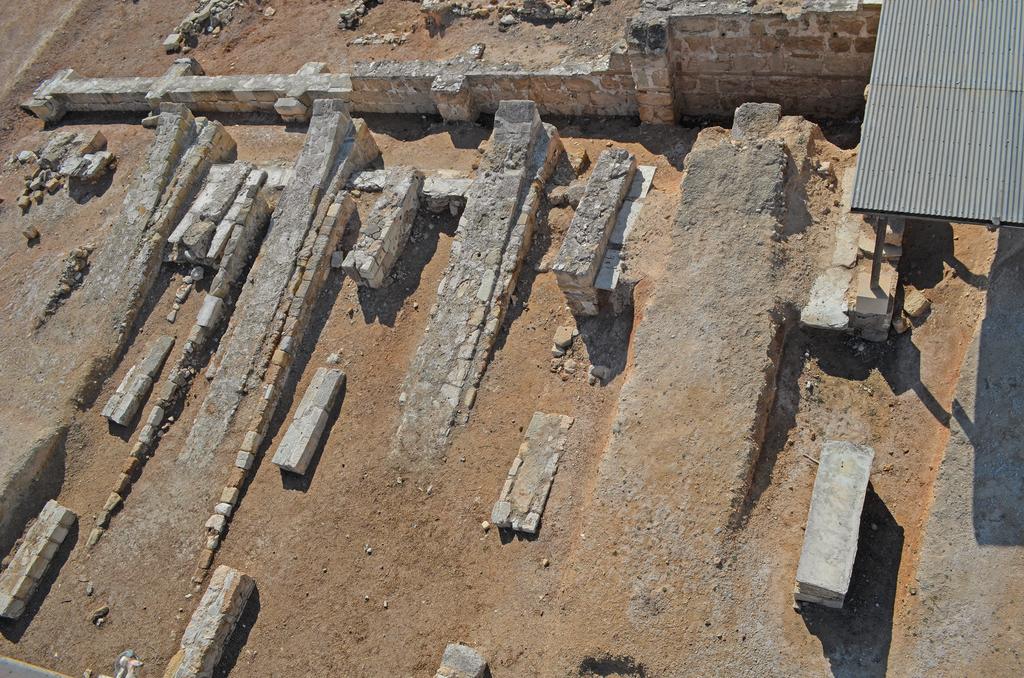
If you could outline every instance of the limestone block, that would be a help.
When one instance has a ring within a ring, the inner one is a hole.
[[[567,433],[573,422],[571,417],[535,412],[517,456],[512,464],[499,497],[492,510],[491,522],[499,527],[532,534],[537,532],[539,524],[564,446]]]
[[[11,619],[18,618],[48,568],[53,558],[78,516],[52,499],[46,503],[36,519],[25,532],[11,562],[0,576],[0,616]]]
[[[487,661],[475,650],[465,645],[452,643],[447,645],[443,655],[441,664],[436,673],[434,678],[483,678],[487,670]]]
[[[609,238],[617,221],[620,208],[633,184],[636,171],[635,157],[623,149],[612,149],[601,153],[552,267],[560,288],[566,296],[571,310],[578,314],[593,315],[597,313],[597,298],[594,282],[604,260]]]
[[[154,378],[158,375],[174,342],[174,338],[170,336],[161,336],[151,342],[146,356],[141,362],[130,369],[103,408],[102,415],[114,423],[124,426],[131,420],[152,386]]]
[[[255,586],[254,580],[246,574],[222,564],[214,571],[209,584],[183,635],[179,650],[170,662],[163,678],[210,678],[223,653],[225,645],[242,613]]]
[[[300,122],[308,119],[309,107],[297,98],[293,97],[283,97],[276,100],[274,104],[274,110],[285,120],[289,122]]]
[[[823,447],[818,466],[796,579],[795,600],[812,602],[835,608],[842,608],[848,590],[856,556],[862,511],[874,453],[872,448],[843,441],[826,441]]]
[[[623,267],[623,252],[626,241],[644,206],[646,197],[652,185],[656,168],[652,166],[638,166],[629,190],[619,210],[615,224],[609,237],[603,260],[595,278],[594,287],[599,290],[612,291],[616,289]]]
[[[274,464],[286,471],[299,474],[305,473],[326,427],[330,411],[345,381],[345,375],[340,369],[319,368],[314,375],[301,400],[290,425],[282,439],[272,460]]]
[[[781,106],[776,103],[744,103],[735,110],[734,121],[731,135],[734,139],[751,140],[765,137],[778,125],[781,115]]]
[[[423,176],[419,171],[409,167],[396,167],[388,170],[386,181],[387,187],[363,223],[359,238],[342,264],[343,270],[359,282],[373,288],[379,288],[397,260],[408,240],[419,204],[419,194],[423,184]]]
[[[197,317],[197,325],[204,328],[211,328],[215,327],[223,312],[224,307],[224,303],[223,299],[210,295],[204,297],[203,304]]]
[[[848,329],[850,320],[849,316],[848,293],[853,281],[854,270],[841,266],[831,266],[816,279],[812,287],[807,305],[801,310],[800,321],[802,325],[815,328],[842,331]]]
[[[479,116],[479,109],[474,98],[472,90],[465,75],[454,73],[441,73],[431,82],[430,95],[440,115],[447,121],[453,121],[474,122]]]

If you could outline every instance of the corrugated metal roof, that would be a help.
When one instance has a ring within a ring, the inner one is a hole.
[[[900,214],[1024,226],[1024,0],[889,0],[883,4],[861,141],[852,206],[855,211]]]

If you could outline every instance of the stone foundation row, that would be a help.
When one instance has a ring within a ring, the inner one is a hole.
[[[268,216],[268,205],[260,190],[266,179],[266,172],[243,163],[234,163],[226,167],[245,169],[241,184],[218,225],[225,241],[216,264],[217,271],[180,354],[156,393],[157,397],[137,435],[114,486],[97,518],[87,542],[90,547],[98,542],[108,527],[113,514],[119,510],[146,461],[153,453],[176,403],[180,402],[201,365],[201,360],[211,338],[227,315],[227,308],[247,262],[251,260],[265,228]],[[171,347],[165,337],[138,369],[152,382]],[[170,118],[160,124],[171,124],[176,116],[191,115],[185,110],[161,114]],[[123,396],[113,395],[121,403],[131,396],[129,402],[141,403],[142,396],[136,397],[127,392]],[[212,165],[207,173],[216,177],[225,165]],[[178,222],[179,230],[182,222],[186,222],[193,213],[189,209]],[[118,414],[123,407],[119,403],[112,414]]]
[[[45,505],[34,522],[25,532],[12,558],[0,575],[0,618],[15,619],[20,617],[40,581],[46,574],[52,560],[77,519],[73,512],[50,499]]]
[[[276,282],[251,276],[259,288],[248,290],[250,298],[258,293],[273,305],[261,311],[259,317],[243,318],[248,327],[233,329],[232,340],[248,338],[246,352],[259,347],[259,354],[247,353],[245,363],[236,360],[243,355],[228,352],[216,371],[224,384],[246,382],[258,374],[262,377],[250,388],[259,395],[248,412],[243,437],[221,495],[205,525],[205,545],[199,555],[193,581],[197,584],[203,581],[238,502],[242,490],[254,470],[256,459],[287,382],[295,355],[302,344],[313,308],[331,269],[331,262],[355,211],[355,204],[343,189],[355,171],[374,161],[380,153],[363,121],[352,121],[337,102],[326,101],[317,103],[320,108],[285,193],[273,217],[292,228],[295,237],[301,224],[310,225],[293,251],[287,284],[280,289],[277,301],[271,301],[269,284]],[[286,449],[302,447],[300,454],[282,457],[282,468],[303,474],[322,432],[298,430]],[[285,272],[285,261],[275,258],[285,252],[283,242],[265,244],[258,265],[273,266],[275,277]],[[333,150],[324,141],[325,136],[332,137],[340,129],[345,137]],[[218,447],[223,443],[226,427],[212,443]],[[213,422],[197,422],[193,429]],[[242,364],[252,371],[240,373]],[[260,339],[253,342],[258,331]]]
[[[400,398],[403,408],[393,447],[394,454],[404,463],[438,459],[445,449],[449,433],[461,409],[464,417],[475,401],[476,387],[485,369],[512,290],[532,236],[541,191],[553,171],[556,159],[563,151],[557,131],[541,122],[537,106],[531,101],[505,101],[499,107],[489,150],[467,194],[467,203],[454,238],[450,261],[439,285],[436,303],[431,310],[430,320],[408,372]]]

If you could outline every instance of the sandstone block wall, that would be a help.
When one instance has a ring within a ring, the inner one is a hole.
[[[410,235],[419,204],[419,195],[423,185],[423,174],[412,167],[396,167],[387,171],[383,193],[374,206],[361,230],[358,240],[344,260],[343,268],[347,274],[374,289],[381,287],[385,279],[398,259]]]
[[[857,0],[811,0],[799,12],[791,15],[770,7],[753,7],[731,0],[710,0],[699,3],[678,3],[667,13],[647,4],[630,22],[627,37],[641,118],[668,123],[682,115],[727,117],[743,102],[760,101],[781,103],[784,113],[820,117],[847,117],[862,111],[864,90],[869,79],[880,12],[878,4],[864,5]]]
[[[54,556],[77,518],[73,512],[50,499],[46,504],[35,521],[27,530],[12,560],[0,576],[0,618],[17,619],[22,614],[28,601],[34,592],[39,582],[45,575]]]
[[[179,59],[159,78],[83,78],[71,70],[62,70],[40,85],[23,107],[44,120],[57,120],[70,111],[148,111],[167,101],[186,105],[195,112],[276,112],[287,121],[307,120],[315,99],[341,99],[356,113],[439,114],[448,120],[473,121],[479,113],[494,113],[502,100],[533,100],[542,115],[634,116],[647,123],[674,124],[681,115],[728,117],[737,105],[751,100],[781,103],[784,113],[818,117],[847,117],[862,111],[864,90],[869,78],[880,11],[878,4],[863,5],[859,0],[807,0],[800,11],[788,14],[769,6],[751,6],[738,0],[708,0],[700,3],[678,2],[667,7],[646,1],[627,27],[625,41],[601,59],[528,70],[513,64],[485,63],[461,57],[446,61],[386,61],[355,64],[350,73],[330,73],[326,64],[312,62],[293,74],[207,76],[193,58]]]

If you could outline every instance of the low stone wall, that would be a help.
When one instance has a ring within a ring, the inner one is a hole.
[[[627,27],[626,39],[600,60],[527,70],[515,64],[487,63],[462,56],[446,61],[385,61],[356,64],[350,73],[331,73],[326,63],[308,63],[295,74],[207,76],[193,58],[178,59],[164,76],[153,78],[85,78],[65,69],[40,85],[23,107],[44,120],[58,120],[70,111],[150,111],[163,102],[182,103],[195,112],[247,113],[275,111],[288,121],[307,120],[314,99],[342,99],[353,113],[439,114],[447,120],[475,120],[480,113],[494,113],[502,100],[532,100],[542,115],[639,116],[642,122],[672,124],[682,115],[727,117],[743,101],[780,102],[785,113],[816,117],[848,117],[860,112],[870,72],[880,12],[879,3],[860,0],[808,0],[796,13],[729,0],[710,0],[701,3],[677,2],[669,7],[647,0]]]
[[[699,3],[678,2],[667,11],[648,0],[628,25],[627,42],[641,119],[669,123],[681,115],[729,117],[737,106],[748,101],[780,102],[784,113],[816,117],[848,117],[860,112],[870,73],[881,3],[858,0],[807,0],[799,12],[786,14],[778,8],[747,5],[733,0],[710,0]]]

